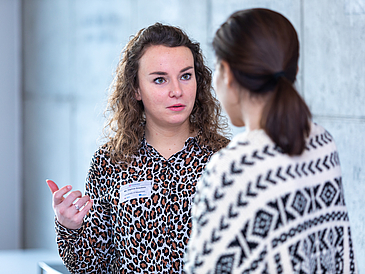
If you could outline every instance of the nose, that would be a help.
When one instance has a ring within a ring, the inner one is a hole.
[[[181,87],[179,81],[173,81],[170,86],[170,90],[169,95],[171,97],[177,97],[177,98],[182,96],[183,92]]]

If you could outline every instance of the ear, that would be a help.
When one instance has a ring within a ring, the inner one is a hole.
[[[221,62],[221,66],[223,77],[224,82],[228,87],[232,87],[232,86],[234,82],[234,76],[232,71],[227,61],[222,60]]]
[[[135,97],[137,101],[138,101],[142,100],[140,90],[140,88],[138,88],[135,93]]]

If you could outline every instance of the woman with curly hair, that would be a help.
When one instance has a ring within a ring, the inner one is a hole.
[[[199,44],[191,41],[187,35],[178,28],[157,23],[138,32],[125,47],[112,86],[107,110],[110,115],[106,126],[108,141],[96,151],[91,164],[86,184],[86,193],[83,197],[80,191],[71,191],[72,186],[66,186],[60,189],[52,180],[47,182],[53,194],[53,206],[56,216],[56,230],[59,253],[68,269],[73,273],[181,273],[185,248],[189,239],[191,226],[190,210],[195,191],[195,185],[211,156],[228,143],[225,133],[227,126],[221,115],[221,110],[217,101],[211,93],[211,72],[204,63]]]

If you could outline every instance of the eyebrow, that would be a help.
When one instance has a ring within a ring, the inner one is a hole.
[[[153,72],[148,75],[167,75],[167,73],[162,71],[155,71],[157,72]],[[194,68],[193,66],[189,66],[185,68],[180,71],[180,73],[182,73],[186,71]]]

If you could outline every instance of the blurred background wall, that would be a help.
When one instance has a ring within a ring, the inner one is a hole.
[[[21,206],[22,187],[21,150],[22,135],[21,110],[22,101],[21,94],[21,13],[20,0],[0,0],[0,249],[21,248],[22,213]]]
[[[51,205],[51,194],[45,182],[47,178],[55,180],[61,186],[71,184],[82,191],[90,160],[94,152],[102,142],[103,112],[106,105],[107,91],[122,49],[130,37],[140,29],[157,21],[182,27],[192,38],[200,42],[209,66],[213,69],[213,54],[210,44],[216,29],[231,13],[239,9],[255,7],[267,7],[282,13],[292,22],[298,33],[301,44],[300,64],[297,87],[307,102],[314,116],[314,121],[320,123],[330,131],[337,142],[342,166],[345,191],[359,267],[365,271],[365,213],[364,207],[365,184],[365,107],[365,0],[184,0],[0,0],[0,126],[1,154],[0,163],[0,249],[43,248],[56,252],[54,228],[54,217]],[[233,134],[243,130],[231,127]]]

